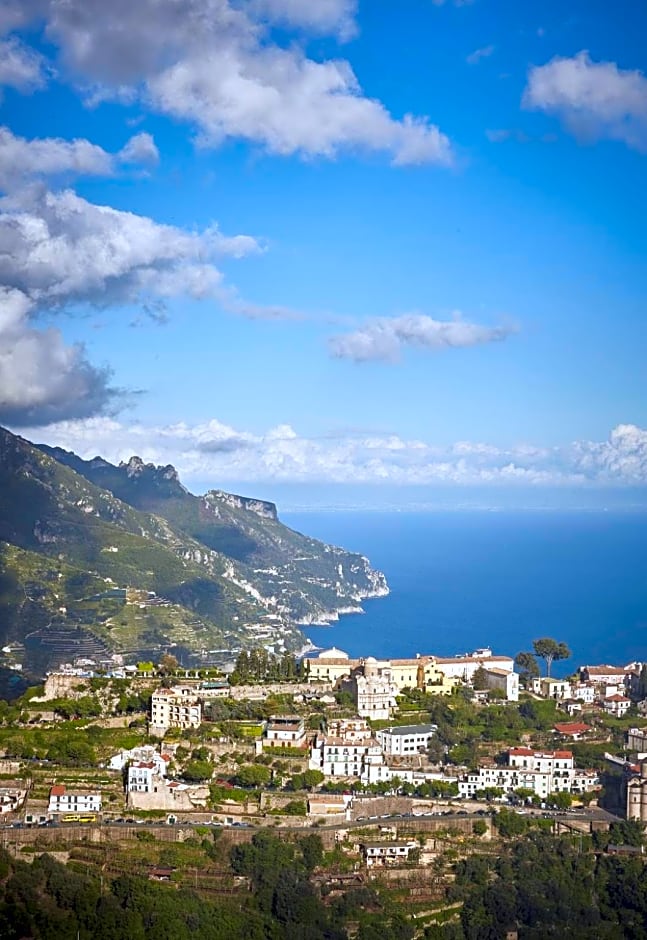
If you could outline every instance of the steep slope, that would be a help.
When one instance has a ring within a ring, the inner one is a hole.
[[[0,428],[0,608],[4,608],[4,640],[22,640],[30,633],[49,624],[84,624],[115,650],[157,648],[178,642],[192,649],[238,645],[249,640],[249,629],[267,620],[269,607],[230,578],[231,562],[186,536],[176,533],[165,519],[135,510],[20,438]],[[148,599],[136,619],[125,607],[125,596],[109,596],[116,587],[132,589],[130,596],[139,604]],[[285,626],[283,617],[275,623],[296,644],[298,632]],[[149,591],[157,596],[154,601],[147,598]]]
[[[303,623],[329,621],[342,611],[357,608],[363,598],[387,594],[388,590],[383,574],[372,570],[368,561],[364,556],[322,543],[292,530],[280,522],[274,504],[214,490],[202,496],[194,496],[182,486],[173,466],[156,467],[135,457],[117,467],[99,458],[87,462],[60,449],[43,448],[46,452],[130,505],[165,518],[176,530],[232,560],[226,576],[262,597],[288,618]]]
[[[383,575],[373,571],[365,558],[300,535],[280,523],[273,504],[215,491],[198,498],[182,487],[174,468],[145,465],[137,457],[117,467],[99,458],[87,462],[65,451],[35,446],[0,427],[0,641],[22,641],[29,637],[44,638],[43,631],[70,628],[87,630],[109,649],[137,654],[175,644],[189,652],[233,648],[261,641],[293,649],[304,641],[296,624],[333,619],[344,609],[356,608],[362,598],[388,592]]]

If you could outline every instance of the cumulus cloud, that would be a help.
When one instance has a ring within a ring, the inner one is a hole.
[[[613,62],[594,62],[587,51],[582,51],[571,58],[556,57],[545,65],[531,68],[523,98],[525,108],[538,109],[557,116],[570,131],[581,137],[593,139],[607,138],[624,142],[628,146],[643,152],[647,151],[647,78],[639,70],[622,70]]]
[[[0,188],[6,191],[15,187],[21,182],[30,178],[66,175],[75,176],[110,176],[116,173],[121,164],[149,164],[155,162],[159,155],[153,139],[148,133],[140,133],[131,138],[118,154],[113,154],[85,139],[66,140],[59,138],[41,138],[29,139],[16,135],[8,127],[0,127]]]
[[[647,431],[630,424],[616,427],[605,442],[580,441],[564,447],[545,448],[523,445],[504,449],[487,443],[462,441],[444,448],[434,447],[424,441],[365,431],[331,433],[319,438],[300,435],[290,425],[280,425],[258,434],[236,429],[215,419],[204,423],[149,426],[104,417],[80,421],[69,421],[31,432],[29,437],[72,450],[87,459],[99,454],[116,463],[135,454],[156,464],[174,464],[186,480],[212,481],[214,486],[226,483],[288,482],[415,485],[439,484],[472,485],[570,486],[647,484]]]
[[[47,79],[47,70],[45,60],[42,56],[22,43],[14,36],[7,39],[0,41],[0,86],[12,87],[22,92],[32,92],[44,86]]]
[[[140,132],[131,138],[118,154],[118,158],[121,163],[128,164],[156,164],[159,160],[159,152],[152,136],[146,132]]]
[[[466,62],[471,65],[477,65],[482,59],[490,57],[495,52],[495,45],[488,45],[486,46],[475,50],[466,57]]]
[[[461,315],[457,313],[452,320],[442,321],[423,314],[408,314],[392,318],[372,318],[356,331],[332,337],[329,341],[330,352],[335,358],[350,359],[356,362],[377,361],[397,362],[405,346],[437,350],[475,346],[504,340],[516,330],[509,325],[489,327],[463,320]]]
[[[216,145],[229,138],[243,139],[276,154],[332,158],[345,149],[385,152],[395,164],[452,163],[452,149],[449,139],[424,116],[393,117],[381,102],[365,96],[349,63],[342,59],[319,61],[307,56],[297,41],[283,47],[273,40],[266,21],[347,37],[353,27],[353,0],[321,0],[305,3],[295,0],[255,0],[243,6],[230,0],[139,0],[138,4],[127,0],[51,0],[40,5],[40,14],[45,16],[47,39],[59,47],[64,71],[91,88],[93,102],[111,97],[140,101],[156,110],[197,126],[203,144]]]
[[[110,385],[111,374],[108,369],[95,367],[88,361],[82,344],[66,345],[58,329],[37,330],[30,326],[29,317],[32,305],[27,297],[19,291],[0,288],[0,422],[24,426],[59,421],[66,418],[81,418],[110,410],[123,394]]]
[[[147,217],[91,203],[69,189],[51,192],[43,182],[21,183],[0,200],[0,421],[29,425],[109,413],[124,403],[124,393],[111,385],[110,369],[91,364],[82,345],[66,345],[58,328],[39,329],[37,315],[73,312],[78,305],[108,306],[136,304],[155,322],[165,322],[168,299],[182,295],[212,300],[242,316],[288,316],[282,308],[248,304],[225,280],[217,265],[222,256],[237,258],[262,250],[257,240],[248,235],[224,236],[215,224],[198,233],[158,223]],[[109,174],[120,161],[153,157],[153,140],[147,135],[137,135],[115,156],[85,141],[40,140],[26,141],[3,130],[0,134],[0,182],[5,186],[13,184],[13,160],[26,178],[63,172]]]
[[[137,302],[150,296],[163,298],[185,294],[198,298],[216,296],[223,278],[213,261],[224,254],[238,258],[260,249],[258,242],[250,236],[225,237],[215,225],[200,233],[188,232],[173,226],[159,224],[146,217],[90,203],[69,189],[55,193],[35,184],[0,200],[0,283],[21,291],[40,307],[58,307],[72,303],[90,303],[103,306],[113,303]]]

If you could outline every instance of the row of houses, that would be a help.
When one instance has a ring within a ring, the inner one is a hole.
[[[564,710],[573,715],[581,711],[583,706],[599,705],[610,717],[623,717],[631,706],[632,702],[626,691],[630,682],[619,676],[611,678],[606,674],[595,680],[588,678],[581,681],[575,681],[545,677],[533,679],[528,682],[528,690],[547,699],[556,700]],[[588,669],[612,669],[615,667],[582,667]]]
[[[578,795],[594,790],[599,784],[599,778],[596,771],[575,769],[572,751],[567,750],[537,751],[523,747],[508,749],[506,756],[506,764],[500,765],[490,762],[484,762],[474,771],[463,776],[458,782],[459,795],[471,799],[480,791],[490,788],[497,788],[508,794],[523,787],[544,800],[552,794],[563,792]]]
[[[334,647],[309,656],[307,660],[309,682],[325,682],[336,688],[350,693],[359,716],[379,720],[389,719],[397,706],[397,697],[406,689],[420,689],[430,694],[449,695],[455,687],[464,684],[473,685],[475,675],[478,671],[485,686],[490,691],[496,690],[510,701],[517,701],[519,696],[519,677],[514,671],[514,662],[511,657],[495,655],[489,647],[476,650],[468,655],[445,658],[418,654],[415,658],[379,660],[371,656],[353,659],[345,652]]]
[[[373,732],[365,719],[358,717],[351,719],[340,719],[329,722],[326,731],[317,733],[311,745],[309,767],[320,771],[328,778],[356,778],[366,785],[398,779],[415,785],[432,780],[457,780],[437,770],[421,770],[401,762],[403,758],[424,755],[437,729],[433,724],[392,727]]]

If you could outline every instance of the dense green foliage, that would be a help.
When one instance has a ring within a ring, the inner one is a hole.
[[[235,685],[260,682],[285,681],[295,681],[302,678],[304,673],[304,660],[297,661],[292,653],[286,652],[280,656],[270,653],[264,647],[257,647],[248,651],[244,650],[237,656],[235,668],[229,679],[231,685]]]
[[[517,930],[520,940],[542,940],[547,937],[594,938],[642,940],[647,937],[647,879],[645,875],[645,859],[641,856],[615,856],[583,851],[580,843],[570,837],[555,838],[544,832],[534,830],[525,838],[513,844],[509,853],[497,858],[473,856],[457,863],[455,884],[451,895],[454,900],[462,900],[461,926],[452,926],[428,935],[469,940],[498,940],[509,931]],[[617,830],[615,837],[622,837],[623,831]]]

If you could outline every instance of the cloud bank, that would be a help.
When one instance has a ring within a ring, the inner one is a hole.
[[[214,487],[231,482],[252,484],[261,482],[420,485],[604,486],[647,485],[647,430],[631,425],[618,425],[605,442],[579,441],[563,447],[546,448],[522,445],[505,449],[485,443],[463,441],[443,448],[393,434],[337,432],[321,437],[303,437],[288,425],[280,425],[260,435],[239,430],[215,419],[204,423],[149,426],[137,423],[128,424],[107,418],[95,418],[84,421],[69,421],[41,429],[32,429],[28,436],[35,440],[61,446],[89,459],[99,454],[116,463],[135,454],[156,464],[174,464],[186,480],[210,481]]]

